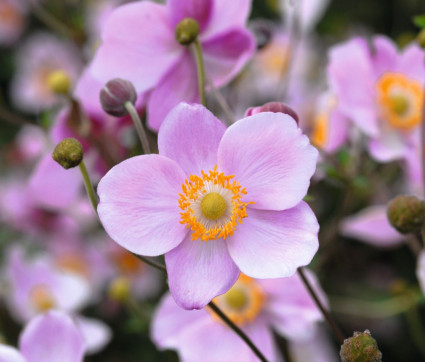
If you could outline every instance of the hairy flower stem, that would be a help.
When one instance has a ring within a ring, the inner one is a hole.
[[[242,339],[259,359],[263,362],[267,362],[267,360],[261,352],[255,345],[247,335],[235,324],[222,312],[220,308],[211,301],[207,306],[212,309],[214,313],[216,313],[218,317]],[[132,254],[139,259],[151,266],[163,272],[167,272],[165,266],[150,259],[136,254]]]
[[[205,85],[205,75],[203,59],[202,53],[202,49],[198,38],[193,43],[194,47],[194,50],[196,61],[197,66],[198,82],[199,93],[201,102],[202,105],[206,106]]]
[[[343,333],[333,319],[330,314],[325,308],[318,297],[312,286],[306,277],[301,266],[297,271],[301,278],[308,291],[325,318],[327,322],[333,331],[338,341],[342,345],[345,339]]]
[[[96,195],[92,184],[86,167],[84,161],[82,160],[79,165],[80,170],[83,177],[85,187],[89,198],[93,208],[97,214],[97,210],[98,200]]]
[[[144,127],[135,107],[134,106],[131,102],[127,101],[124,105],[130,115],[132,119],[140,140],[144,154],[150,154],[151,152],[149,143]]]

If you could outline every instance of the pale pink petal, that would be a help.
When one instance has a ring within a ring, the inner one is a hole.
[[[212,81],[217,88],[230,81],[236,75],[252,56],[255,50],[255,41],[251,33],[245,29],[241,28],[235,28],[209,39],[202,44],[205,68],[205,72]]]
[[[329,130],[328,139],[325,146],[324,145],[324,150],[331,153],[336,151],[346,142],[348,137],[349,123],[348,118],[340,112],[337,107],[337,109],[333,110],[330,116],[329,123]]]
[[[180,57],[184,49],[174,38],[174,29],[169,22],[169,13],[167,7],[148,1],[141,1],[131,3],[118,7],[107,19],[104,26],[102,36],[103,42],[96,54],[91,67],[94,76],[105,83],[114,78],[121,78],[130,80],[135,86],[138,92],[143,92],[156,85],[161,78]]]
[[[167,5],[170,15],[171,24],[174,28],[183,18],[191,18],[195,19],[198,23],[200,27],[201,31],[207,26],[212,13],[214,2],[213,0],[168,0]]]
[[[214,2],[213,11],[208,26],[200,35],[201,39],[206,39],[217,34],[219,34],[231,28],[240,27],[244,27],[249,15],[251,8],[251,0],[234,0],[230,1],[226,0],[215,0]]]
[[[377,78],[386,72],[394,70],[397,63],[398,56],[396,44],[389,38],[384,36],[376,36],[373,40],[373,65],[375,74]]]
[[[176,161],[188,175],[193,174],[200,174],[201,170],[207,171],[213,169],[217,162],[217,152],[220,141],[226,129],[224,125],[208,110],[204,107],[198,104],[191,105],[184,103],[179,103],[168,115],[162,126],[158,135],[158,146],[160,154]]]
[[[156,131],[158,131],[162,123],[167,115],[178,103],[183,101],[191,103],[198,102],[199,98],[197,74],[196,69],[196,63],[191,53],[187,52],[180,58],[178,63],[173,66],[164,76],[159,83],[154,89],[149,97],[147,109],[148,117],[147,121],[150,128]]]
[[[112,337],[112,331],[106,324],[101,321],[96,319],[77,316],[75,319],[75,321],[84,338],[86,349],[86,354],[93,354],[98,352],[102,350],[110,341]]]
[[[424,84],[425,74],[425,55],[424,50],[419,47],[417,43],[413,43],[407,47],[406,47],[400,57],[399,57],[397,66],[395,70],[399,72],[404,74],[410,78],[420,81],[422,85]]]
[[[420,286],[425,297],[425,251],[422,251],[419,256],[418,258],[418,262],[416,272],[419,283]]]
[[[310,207],[304,202],[300,202],[296,207],[282,211],[271,211],[248,209],[248,217],[244,219],[242,225],[238,225],[237,229],[227,242],[230,255],[242,272],[247,275],[256,278],[274,278],[287,277],[293,275],[298,267],[309,264],[318,249],[318,240],[317,236],[319,225]]]
[[[52,158],[51,154],[49,153],[38,163],[30,179],[29,186],[35,201],[38,205],[50,209],[62,209],[70,205],[78,199],[82,186],[82,177],[78,168],[78,167],[66,170],[55,161]]]
[[[184,309],[198,309],[202,308],[218,295],[225,293],[236,281],[239,275],[239,270],[230,257],[224,239],[219,239],[207,242],[196,240],[192,241],[189,234],[184,241],[177,247],[166,254],[165,258],[168,274],[170,290],[177,304]]]
[[[343,221],[340,228],[342,235],[362,241],[378,247],[393,247],[401,244],[404,240],[404,236],[396,231],[390,224],[387,218],[386,205],[380,206],[372,206],[364,209],[356,214],[346,218]]]
[[[328,78],[333,90],[338,98],[339,106],[341,110],[346,116],[352,118],[356,125],[360,128],[369,136],[375,136],[379,133],[375,110],[375,75],[373,71],[371,56],[367,44],[363,39],[356,38],[348,42],[331,48],[329,54],[330,62],[328,68]]]
[[[398,130],[382,129],[378,137],[378,138],[371,140],[369,144],[369,150],[372,157],[381,162],[388,162],[399,159],[403,158],[406,154],[406,143],[402,136]]]
[[[26,357],[28,362],[79,362],[83,360],[84,348],[84,342],[82,334],[69,316],[62,312],[56,311],[50,311],[45,314],[40,315],[36,317],[28,324],[20,337],[20,347],[22,354]]]
[[[55,280],[49,285],[50,289],[58,308],[68,312],[80,310],[90,302],[91,292],[90,286],[87,280],[83,277],[74,273],[66,272],[58,270],[51,270]]]
[[[240,120],[227,129],[220,144],[218,154],[218,168],[226,174],[235,176],[234,180],[240,183],[247,191],[246,200],[256,202],[251,207],[262,209],[282,210],[290,208],[298,204],[306,194],[310,183],[310,179],[316,169],[317,150],[309,144],[308,138],[302,134],[295,121],[288,114],[265,112]]]
[[[155,256],[165,253],[178,245],[184,238],[187,232],[185,226],[180,223],[180,210],[178,202],[181,187],[186,177],[182,169],[173,161],[165,157],[157,155],[143,155],[128,159],[113,167],[101,180],[98,187],[98,193],[100,197],[100,202],[98,208],[99,217],[109,236],[120,245],[134,253],[149,256]]]
[[[183,335],[185,333],[192,328],[196,328],[197,325],[210,318],[206,310],[193,310],[189,311],[179,307],[174,300],[171,294],[167,293],[160,302],[152,318],[151,329],[151,337],[156,344],[158,346],[163,349],[180,347],[180,339]]]
[[[27,362],[27,361],[18,350],[10,346],[4,345],[5,344],[0,344],[0,362]]]

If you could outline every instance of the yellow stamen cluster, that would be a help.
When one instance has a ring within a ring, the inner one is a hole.
[[[421,121],[421,115],[423,99],[423,91],[420,82],[409,78],[402,74],[398,73],[385,73],[378,81],[376,85],[377,93],[377,100],[381,109],[382,117],[387,120],[391,126],[404,130],[409,130],[419,125]]]
[[[310,136],[311,141],[314,146],[319,148],[323,148],[325,146],[328,139],[329,123],[329,117],[327,114],[321,113],[314,119],[314,123],[312,132]]]
[[[241,223],[243,218],[247,217],[246,206],[250,203],[242,202],[242,197],[248,192],[236,181],[232,180],[234,175],[227,176],[217,171],[217,165],[214,169],[207,172],[201,171],[201,176],[195,175],[190,175],[189,179],[182,185],[182,193],[180,194],[179,205],[182,211],[180,223],[184,224],[193,231],[191,238],[193,240],[199,239],[203,241],[214,240],[220,238],[225,238],[231,236],[236,228],[238,222]],[[196,217],[193,205],[201,198],[205,199],[208,196],[207,203],[201,206],[205,212],[206,216],[217,216],[217,219],[210,217],[209,220],[215,220],[212,226],[206,226]],[[229,202],[223,212],[223,201],[215,195],[211,197],[208,195],[215,194],[215,192],[209,193],[207,189],[212,185],[218,187],[231,195]],[[223,215],[230,205],[230,213]],[[214,201],[218,206],[213,206],[210,205]]]
[[[56,304],[53,296],[49,290],[47,286],[40,284],[39,285],[35,285],[32,289],[30,293],[30,298],[34,307],[40,312],[44,312],[54,308]]]
[[[265,293],[259,284],[253,279],[243,274],[241,274],[238,280],[230,290],[224,294],[214,298],[213,302],[217,304],[229,318],[231,321],[240,326],[249,323],[253,322],[261,311],[265,302]],[[219,321],[219,318],[215,314],[211,313],[211,314],[215,320]]]

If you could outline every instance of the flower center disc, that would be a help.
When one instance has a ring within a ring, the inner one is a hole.
[[[205,217],[212,220],[216,220],[223,216],[226,210],[226,202],[222,196],[215,192],[213,192],[208,194],[202,199],[201,204],[201,211]]]
[[[47,286],[39,284],[33,287],[30,293],[30,298],[35,308],[40,312],[44,312],[54,308],[56,304],[53,296]]]

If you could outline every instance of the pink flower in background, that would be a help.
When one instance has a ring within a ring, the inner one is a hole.
[[[291,276],[299,266],[309,264],[318,247],[317,233],[320,226],[309,206],[303,200],[316,166],[317,150],[311,146],[293,119],[286,114],[265,112],[240,120],[227,129],[216,117],[202,106],[180,103],[167,117],[158,135],[159,155],[144,155],[131,158],[112,168],[99,184],[99,216],[108,234],[120,245],[137,254],[151,256],[165,254],[170,290],[178,304],[187,309],[202,308],[214,297],[227,291],[237,279],[240,271],[254,278],[276,278]]]
[[[351,238],[368,243],[376,247],[385,248],[395,247],[401,245],[405,239],[405,236],[396,231],[390,224],[387,217],[387,205],[380,205],[378,206],[371,206],[364,209],[359,212],[344,219],[340,227],[342,235]]]
[[[150,1],[134,2],[117,8],[107,19],[102,34],[102,43],[92,63],[92,73],[104,83],[116,77],[130,80],[140,94],[151,90],[147,107],[148,111],[148,124],[153,130],[158,130],[167,113],[181,101],[196,102],[199,98],[196,64],[190,49],[178,43],[175,37],[175,27],[182,19],[190,17],[196,20],[200,26],[199,40],[202,46],[206,73],[216,87],[221,86],[230,81],[253,54],[255,46],[253,36],[244,28],[250,9],[251,0],[234,0],[230,2],[223,0],[168,0],[166,5],[156,4]]]
[[[62,71],[66,73],[70,79],[72,83],[76,81],[82,69],[82,61],[79,57],[79,50],[74,45],[56,37],[48,33],[38,33],[28,38],[19,50],[17,57],[17,69],[11,84],[11,96],[15,106],[25,112],[36,113],[40,112],[56,104],[60,103],[60,99],[48,87],[48,78],[51,73],[55,71]]]
[[[83,336],[74,321],[65,313],[58,311],[50,311],[34,318],[27,324],[20,336],[19,342],[20,350],[14,348],[0,343],[0,361],[5,362],[59,362],[82,362],[85,351],[85,346]]]
[[[0,0],[0,45],[12,46],[18,40],[20,36],[23,32],[27,24],[26,14],[27,10],[25,6],[25,2],[21,2],[16,0]]]
[[[315,335],[316,324],[323,318],[298,275],[287,278],[264,280],[254,280],[242,274],[232,288],[224,294],[217,297],[213,300],[227,316],[247,333],[253,342],[270,361],[279,360],[277,349],[272,333],[272,328],[290,341],[307,341]],[[176,349],[183,361],[254,361],[259,360],[240,338],[211,311],[207,309],[196,311],[187,311],[178,307],[169,294],[162,299],[154,315],[151,330],[151,338],[160,349]],[[326,298],[319,285],[313,273],[306,270],[307,277],[323,302],[327,305]]]
[[[340,112],[350,118],[370,139],[369,150],[374,158],[382,162],[405,158],[407,153],[414,143],[414,138],[419,137],[418,131],[422,116],[423,90],[425,75],[425,55],[418,45],[412,44],[406,47],[402,52],[398,52],[395,44],[389,39],[382,36],[377,36],[373,38],[372,48],[368,46],[366,39],[356,38],[330,49],[330,63],[328,69],[328,76],[333,90],[338,98]]]

